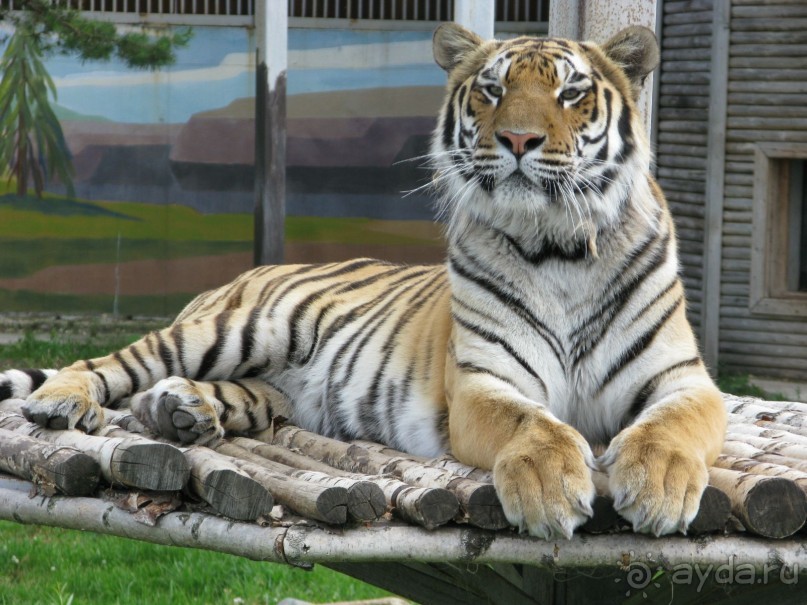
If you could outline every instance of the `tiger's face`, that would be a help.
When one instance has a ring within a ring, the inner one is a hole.
[[[658,52],[653,34],[641,28],[630,28],[604,47],[558,39],[522,37],[502,42],[485,42],[455,24],[447,24],[435,32],[435,58],[449,73],[449,89],[433,143],[438,185],[442,185],[450,211],[459,206],[491,222],[538,220],[545,226],[555,223],[576,230],[594,228],[614,220],[636,174],[646,172],[651,157],[635,100],[643,79],[657,62]]]

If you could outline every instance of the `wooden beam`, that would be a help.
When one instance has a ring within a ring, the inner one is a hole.
[[[712,373],[716,375],[719,358],[720,302],[725,156],[727,91],[729,43],[729,28],[730,0],[715,0],[712,31],[710,95],[706,174],[706,203],[704,252],[702,285],[704,298],[702,309],[701,336],[704,360]]]

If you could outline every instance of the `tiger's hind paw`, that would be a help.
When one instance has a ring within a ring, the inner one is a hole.
[[[223,437],[224,430],[219,419],[220,413],[214,402],[209,400],[196,386],[191,380],[178,377],[170,377],[160,381],[147,391],[136,394],[130,401],[132,411],[137,418],[153,431],[167,438],[187,444],[193,443],[205,445],[214,443]]]

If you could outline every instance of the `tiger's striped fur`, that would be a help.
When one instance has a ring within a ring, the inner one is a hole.
[[[395,265],[365,259],[326,265],[260,267],[193,301],[171,325],[110,356],[74,364],[46,382],[26,400],[27,416],[44,425],[92,430],[103,422],[103,407],[130,396],[133,409],[151,428],[184,442],[207,442],[229,431],[262,431],[276,415],[328,436],[373,439],[416,454],[431,455],[450,449],[463,462],[491,469],[506,514],[513,524],[545,538],[567,536],[590,515],[594,491],[590,468],[606,468],[617,509],[640,531],[662,534],[684,529],[695,515],[710,463],[720,451],[726,419],[721,397],[707,374],[686,316],[672,221],[662,194],[649,173],[650,153],[635,100],[644,78],[659,60],[655,37],[643,28],[628,28],[604,45],[532,38],[485,42],[457,25],[446,24],[434,34],[435,59],[449,74],[447,95],[434,136],[431,157],[447,223],[448,259],[445,267]],[[0,395],[13,393],[15,376],[7,373]],[[606,452],[596,460],[591,447]]]

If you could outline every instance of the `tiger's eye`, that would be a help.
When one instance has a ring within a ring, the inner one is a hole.
[[[502,87],[494,85],[490,85],[486,87],[486,91],[493,97],[498,98],[502,96],[504,91]]]
[[[561,99],[566,101],[570,101],[575,99],[580,96],[583,91],[575,89],[564,89],[560,94]]]

